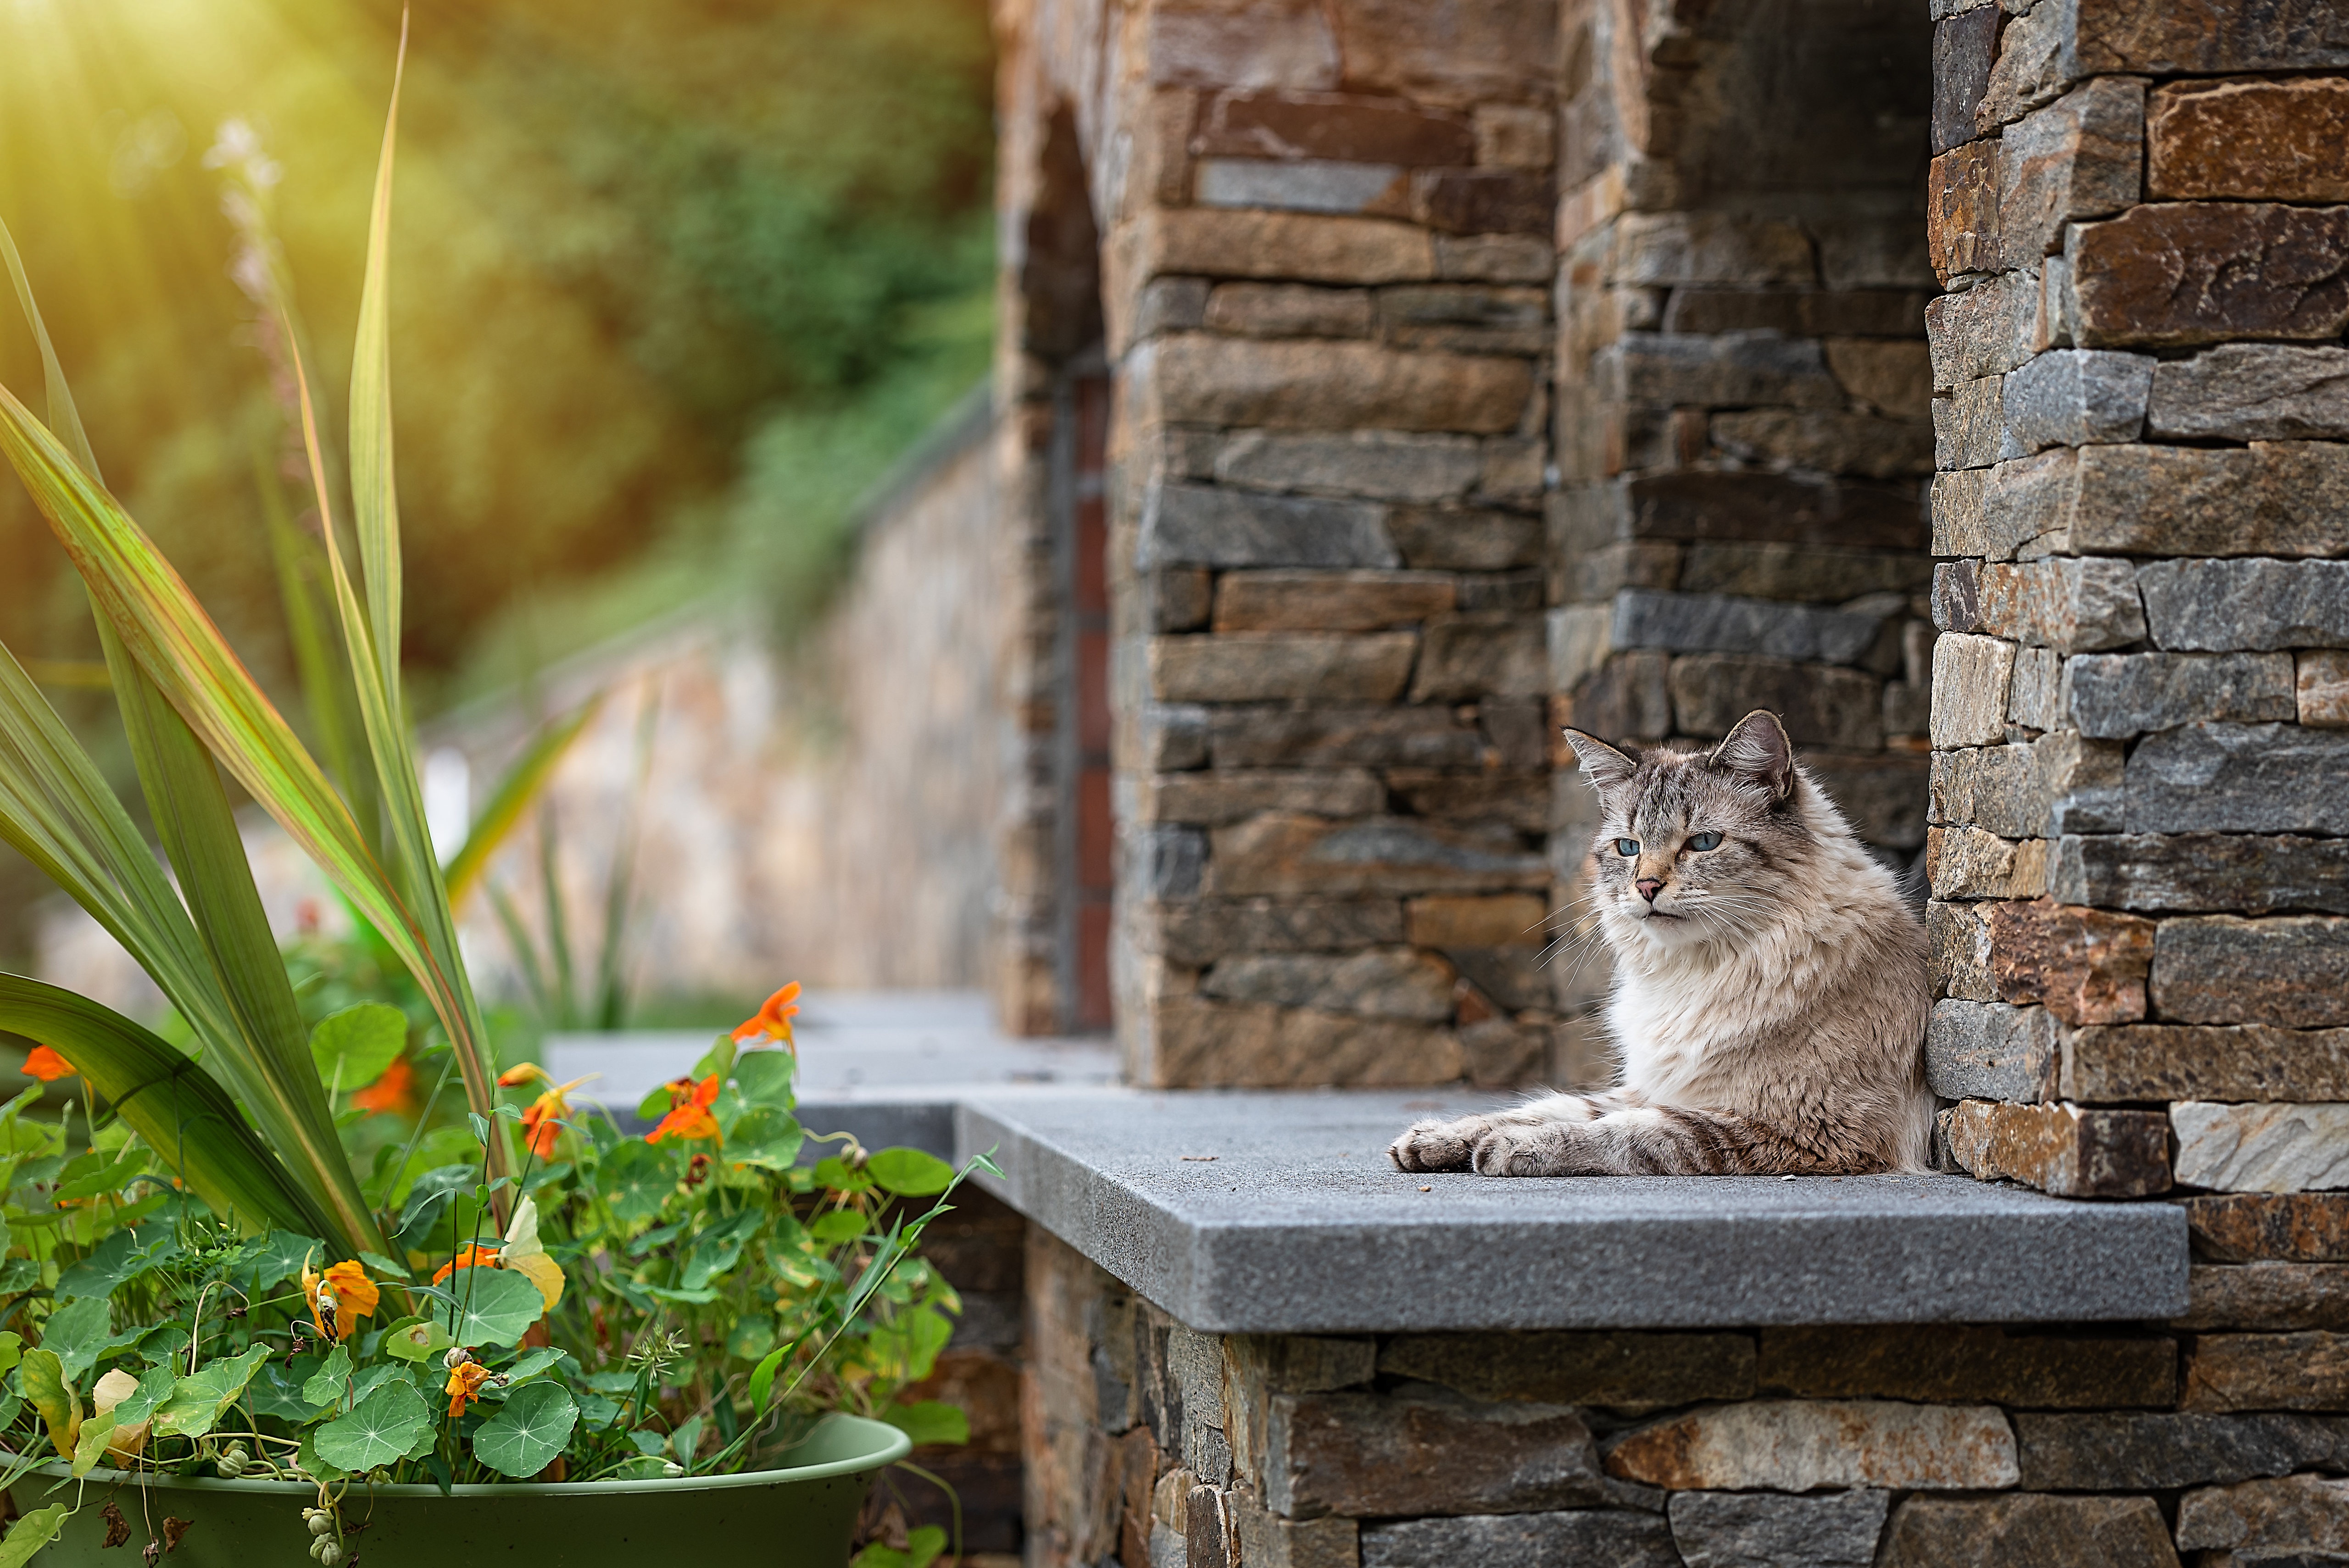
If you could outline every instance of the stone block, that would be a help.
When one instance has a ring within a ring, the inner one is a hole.
[[[1932,901],[1927,904],[1924,922],[1928,938],[1930,970],[1937,995],[1973,1001],[1994,1001],[1998,993],[1989,973],[1989,937],[1986,919],[1987,904],[1952,903]]]
[[[1458,282],[1547,284],[1554,281],[1557,271],[1556,254],[1547,237],[1515,234],[1455,235],[1438,232],[1433,236],[1437,266],[1435,275],[1441,279]]]
[[[2073,5],[2059,4],[2026,5],[2001,30],[1996,61],[1972,119],[1976,133],[1992,132],[2061,93],[2075,74],[2066,59],[2072,39]]]
[[[1149,784],[1140,820],[1207,825],[1235,822],[1265,811],[1288,811],[1325,817],[1363,816],[1374,813],[1384,807],[1387,794],[1378,777],[1365,770],[1319,771],[1279,769],[1259,770],[1202,770],[1155,776]]]
[[[1593,487],[1584,500],[1589,513],[1565,529],[1578,547],[1619,539],[1753,542],[1889,551],[1920,551],[1928,538],[1914,487],[1754,473],[1691,471],[1637,478],[1619,486]]]
[[[1937,278],[1946,286],[1953,274],[1995,272],[1999,268],[2000,151],[1998,143],[1984,141],[1957,147],[1933,160],[1929,170],[1927,229],[1929,252]]]
[[[1945,900],[2001,899],[2035,899],[2047,893],[2047,842],[2042,839],[2013,842],[1971,826],[1931,830],[1927,839],[1927,877],[1934,897]]]
[[[1419,225],[1388,219],[1252,210],[1195,207],[1154,209],[1138,222],[1129,242],[1137,279],[1167,274],[1356,285],[1424,280],[1435,275],[1435,258],[1430,235]]]
[[[1453,284],[1401,286],[1379,291],[1377,305],[1381,328],[1390,341],[1410,346],[1458,349],[1464,352],[1540,354],[1551,347],[1555,328],[1550,320],[1548,294],[1541,289],[1484,287]]]
[[[1889,742],[1929,741],[1930,709],[1930,686],[1892,680],[1885,686],[1884,727]]]
[[[1990,470],[1976,507],[1953,507],[1944,529],[1936,539],[1936,554],[1963,554],[2000,561],[2062,553],[2069,549],[2069,531],[2079,506],[2079,452],[2061,447],[2032,458],[2013,458]]]
[[[1948,395],[1932,400],[1931,408],[1935,442],[1935,466],[1941,470],[1986,468],[2013,454],[2002,450],[2007,429],[2002,394],[2003,377],[1993,376],[1959,383]]]
[[[1388,528],[1406,564],[1415,569],[1489,572],[1538,565],[1542,558],[1543,523],[1539,517],[1492,508],[1450,507],[1397,507],[1389,513]]]
[[[1881,414],[1902,419],[1924,418],[1928,415],[1932,388],[1930,350],[1923,341],[1832,336],[1826,338],[1824,349],[1828,366],[1839,383],[1855,398]]]
[[[1229,1501],[1231,1521],[1239,1548],[1238,1562],[1249,1568],[1358,1568],[1360,1561],[1360,1523],[1350,1519],[1328,1518],[1303,1522],[1284,1519],[1265,1510],[1249,1492],[1235,1491]]]
[[[1217,93],[1205,104],[1189,150],[1199,157],[1278,160],[1321,160],[1419,167],[1460,166],[1474,160],[1477,138],[1469,121],[1459,114],[1431,109],[1395,98],[1254,91]]]
[[[2308,1475],[2251,1481],[2189,1492],[2179,1501],[2177,1541],[2180,1550],[2232,1550],[2232,1563],[2243,1568],[2290,1568],[2294,1562],[2316,1568],[2331,1554],[2349,1550],[2349,1480]]]
[[[1203,325],[1209,286],[1206,279],[1162,277],[1152,280],[1144,286],[1134,312],[1131,336],[1135,342],[1174,332],[1195,330]]]
[[[1341,1393],[1275,1396],[1268,1416],[1265,1497],[1271,1511],[1290,1518],[1524,1513],[1602,1502],[1610,1492],[1589,1429],[1570,1408],[1532,1403],[1483,1403],[1431,1389],[1394,1396]]]
[[[1221,959],[1201,979],[1200,994],[1215,1000],[1268,1004],[1436,1022],[1449,1021],[1453,1013],[1453,969],[1442,960],[1407,946],[1342,954],[1239,954]]]
[[[2034,352],[2039,307],[2039,279],[2036,271],[2017,271],[1990,276],[1962,292],[1937,296],[1925,308],[1935,389],[1952,388],[1959,383],[2016,369]]]
[[[1378,431],[1291,434],[1246,430],[1223,441],[1214,461],[1215,478],[1225,483],[1268,490],[1305,491],[1423,503],[1464,497],[1481,479],[1485,454],[1473,438]]]
[[[1203,568],[1164,568],[1146,573],[1143,580],[1147,599],[1149,629],[1158,632],[1187,631],[1204,628],[1209,618],[1214,575]]]
[[[2008,717],[2013,724],[2042,732],[2061,728],[2064,722],[2062,702],[2064,656],[2053,647],[2024,647],[2019,649],[2009,696]]]
[[[2085,1109],[2066,1103],[2030,1106],[1967,1099],[1951,1112],[1946,1132],[1951,1155],[1964,1171],[1982,1180],[2013,1180],[2061,1197],[2139,1198],[2165,1191],[2170,1185],[2168,1155],[2168,1119],[2158,1112]]]
[[[1516,833],[1444,827],[1406,819],[1376,819],[1342,823],[1288,814],[1268,814],[1245,823],[1213,830],[1208,892],[1212,895],[1468,892],[1539,889],[1548,882],[1543,858],[1520,849]]]
[[[2308,915],[2248,920],[2230,914],[2164,920],[2153,953],[2150,989],[2154,1005],[2163,1017],[2188,1023],[2257,1023],[2296,1028],[2349,1025],[2349,989],[2340,982],[2349,972],[2349,918]]]
[[[2137,568],[2137,580],[2153,640],[2162,648],[2189,650],[2270,650],[2349,646],[2349,562],[2251,560],[2152,561]]]
[[[1401,349],[1348,340],[1276,341],[1200,334],[1179,334],[1154,344],[1155,389],[1162,416],[1170,420],[1283,428],[1381,428],[1407,431],[1508,432],[1519,425],[1533,388],[1531,365],[1524,359]]]
[[[2127,831],[2140,832],[2349,832],[2349,734],[2287,726],[2198,723],[2150,736],[2135,748],[2127,761],[2125,786]]]
[[[1547,941],[1544,924],[1548,908],[1541,897],[1527,892],[1485,895],[1434,895],[1409,901],[1404,907],[1404,930],[1411,944],[1427,948],[1495,947],[1529,944],[1539,946]]]
[[[1761,334],[1728,334],[1702,336],[1631,334],[1593,355],[1591,372],[1594,386],[1620,401],[1667,407],[1734,407],[1762,404],[1810,408],[1840,408],[1845,396],[1826,365],[1818,343]]]
[[[2279,1195],[2239,1194],[2189,1198],[2180,1205],[2186,1210],[2195,1257],[2220,1263],[2287,1262],[2293,1263],[2349,1263],[2349,1195],[2302,1193]]]
[[[1699,737],[1723,735],[1743,717],[1760,707],[1779,714],[1795,745],[1863,751],[1878,749],[1881,744],[1880,684],[1875,677],[1852,670],[1726,655],[1698,655],[1673,658],[1668,679],[1678,731]]]
[[[2151,387],[2158,377],[2157,363],[2152,356],[2109,350],[2058,349],[2040,354],[2007,377],[2004,412],[2006,433],[2023,454],[2052,447],[2137,441],[2144,430]]]
[[[2157,952],[2155,923],[2137,917],[2057,903],[2051,899],[1992,904],[1985,915],[1990,943],[1989,972],[2002,999],[2015,1003],[2039,1003],[2067,1025],[2131,1022],[2145,1016],[2147,974]]]
[[[2044,255],[2062,250],[2066,223],[2121,212],[2139,198],[2146,85],[2139,78],[2103,77],[2086,83],[2007,127],[1999,143],[2000,263],[2007,268],[2037,267]]]
[[[1495,771],[1462,772],[1397,768],[1389,771],[1386,779],[1390,793],[1401,801],[1403,812],[1419,817],[1475,822],[1484,826],[1505,824],[1525,833],[1546,831],[1548,820],[1547,782],[1539,773]]]
[[[1148,1088],[1418,1087],[1456,1082],[1465,1064],[1457,1037],[1450,1030],[1410,1021],[1265,1005],[1229,1005],[1191,996],[1167,997],[1153,1005],[1151,1020],[1155,1055]]]
[[[2208,1334],[2196,1336],[2189,1352],[2182,1408],[2189,1411],[2283,1410],[2337,1410],[2349,1406],[2349,1335],[2311,1331],[2283,1335]],[[2338,1541],[2349,1545],[2349,1490],[2342,1497]],[[2179,1542],[2186,1545],[2189,1533],[2187,1513],[2181,1509]]]
[[[1937,1096],[1951,1099],[1980,1099],[2029,1103],[2053,1097],[2062,1036],[2054,1016],[2042,1008],[1949,998],[1935,1003],[1925,1039],[1926,1081]]]
[[[1450,1568],[1471,1563],[1482,1568],[1545,1568],[1559,1563],[1603,1563],[1621,1568],[1680,1568],[1666,1521],[1654,1514],[1614,1508],[1562,1511],[1420,1519],[1365,1525],[1361,1537],[1361,1568]]]
[[[2091,447],[2077,453],[2078,474],[2063,519],[2071,548],[2085,553],[2220,556],[2317,556],[2349,552],[2349,447],[2331,442],[2256,442],[2240,449],[2120,445]]]
[[[1369,335],[1374,324],[1370,291],[1359,288],[1333,288],[1279,283],[1229,282],[1216,284],[1205,302],[1200,320],[1206,328],[1220,333],[1259,337],[1361,337]]]
[[[2308,727],[2349,727],[2349,652],[2336,650],[2301,652],[2295,658],[2295,699],[2299,724]]]
[[[1850,334],[1878,338],[1921,335],[1926,293],[1904,289],[1875,289],[1817,291],[1760,290],[1695,286],[1674,289],[1659,325],[1666,332],[1697,334],[1747,330],[1776,331],[1791,337]]]
[[[1622,285],[1663,287],[1713,284],[1808,286],[1817,282],[1811,239],[1800,224],[1787,220],[1706,211],[1626,212],[1612,228],[1611,281]]]
[[[2001,14],[1995,5],[1962,12],[1937,20],[1931,36],[1933,91],[1930,126],[1931,150],[1938,154],[1968,141],[1975,135],[1974,119],[1996,61]]]
[[[2199,721],[2258,722],[2292,719],[2295,714],[2292,656],[2282,654],[2154,654],[2094,655],[2074,656],[2064,665],[2060,703],[2066,724],[2086,737],[2116,740]]]
[[[2178,1140],[2175,1163],[2179,1182],[2217,1190],[2276,1193],[2337,1190],[2349,1186],[2349,1103],[2302,1104],[2228,1104],[2182,1100],[2172,1105],[2169,1116]]]
[[[1733,1492],[1690,1491],[1673,1494],[1668,1509],[1673,1538],[1685,1568],[1776,1568],[1777,1564],[1799,1563],[1809,1568],[1871,1568],[1888,1510],[1888,1494],[1880,1491],[1860,1490],[1802,1497]]]
[[[1962,633],[1978,632],[1981,623],[1979,573],[1982,562],[1970,558],[1934,564],[1930,600],[1933,624],[1940,632]]]
[[[2349,207],[2308,208],[2266,203],[2180,202],[2142,204],[2117,218],[2073,228],[2065,249],[2072,279],[2072,328],[2081,346],[2186,346],[2248,336],[2311,340],[2336,339],[2349,322]]]
[[[1629,590],[1615,596],[1609,638],[1612,649],[1655,648],[1677,653],[1735,651],[1795,661],[1847,664],[1857,661],[1876,642],[1883,622],[1881,616],[1728,595]]]
[[[1878,1568],[2176,1568],[2178,1559],[2158,1506],[2147,1497],[2070,1497],[2027,1493],[1994,1499],[1961,1501],[1918,1497],[1904,1501],[1893,1515]]]
[[[1995,637],[1951,633],[1940,636],[1934,645],[1930,737],[1936,749],[1994,744],[2004,738],[2006,705],[2015,651],[2014,644]]]
[[[1234,702],[1275,700],[1391,701],[1400,696],[1412,671],[1420,639],[1411,632],[1355,634],[1234,632],[1152,638],[1147,653],[1151,689],[1164,700],[1182,702]]]
[[[1547,653],[1544,623],[1535,615],[1488,614],[1457,616],[1429,624],[1423,635],[1424,647],[1412,681],[1411,696],[1413,702],[1469,700],[1483,696],[1535,696],[1549,690]]]
[[[2054,731],[2034,741],[1934,754],[1931,763],[1930,814],[1938,824],[1975,824],[2001,837],[2020,840],[2075,832],[2111,831],[2121,827],[2123,758],[2119,743],[2083,739],[2070,731]]]
[[[2189,1310],[2171,1326],[2184,1328],[2285,1331],[2317,1329],[2337,1332],[2349,1328],[2349,1264],[2263,1263],[2236,1265],[2196,1265],[2190,1269]],[[2341,1449],[2349,1451],[2349,1433],[2339,1429],[2349,1424],[2337,1418],[2325,1425]],[[2309,1419],[2280,1417],[2277,1421]]]
[[[2155,436],[2182,438],[2251,440],[2340,437],[2349,433],[2349,349],[2273,344],[2227,344],[2189,358],[2161,364],[2153,376],[2147,428]]]
[[[1578,683],[1552,716],[1555,727],[1568,725],[1618,740],[1660,741],[1673,730],[1669,655],[1652,652],[1630,652],[1613,656],[1601,670]],[[1556,758],[1558,767],[1572,768],[1571,755]]]
[[[1756,1400],[1706,1408],[1636,1429],[1619,1439],[1607,1453],[1607,1470],[1614,1476],[1678,1491],[1807,1491],[1833,1487],[1886,1487],[1931,1491],[2011,1487],[2017,1478],[2013,1435],[2001,1411],[1985,1406],[1925,1406],[1870,1400]]]
[[[2211,74],[2247,71],[2308,71],[2349,66],[2349,44],[2323,26],[2332,15],[2322,4],[2296,0],[2244,10],[2221,0],[2108,0],[2076,8],[2076,30],[2069,46],[2081,73]]]
[[[1207,755],[1218,769],[1385,767],[1477,768],[1499,763],[1500,758],[1475,723],[1449,707],[1311,706],[1300,708],[1253,705],[1216,708],[1204,714]]]
[[[1392,217],[1406,211],[1408,184],[1403,170],[1392,165],[1313,160],[1282,160],[1206,159],[1198,162],[1195,188],[1196,199],[1202,207],[1252,208],[1327,213],[1377,213]]]
[[[1539,103],[1555,88],[1555,10],[1542,0],[1506,0],[1465,10],[1432,13],[1415,0],[1335,0],[1328,9],[1345,48],[1345,75],[1349,85],[1374,93],[1393,93],[1433,106],[1463,108],[1492,102]]]
[[[1446,575],[1425,573],[1270,571],[1233,571],[1220,574],[1215,588],[1213,625],[1217,632],[1307,631],[1360,633],[1415,624],[1449,611],[1455,602],[1455,580]]]
[[[1988,1404],[2059,1409],[2171,1405],[2177,1395],[2176,1347],[2169,1338],[2112,1333],[2099,1336],[2037,1335],[1983,1326],[1899,1326],[1764,1328],[1758,1376],[1762,1389],[1813,1398],[1889,1398],[1932,1404]]]
[[[2252,1101],[2297,1100],[2349,1100],[2349,1029],[2290,1031],[2267,1026],[2093,1026],[2072,1032],[2064,1048],[2062,1085],[2064,1098],[2096,1102],[2200,1100]]]
[[[2073,653],[2121,646],[2142,639],[2147,633],[2134,562],[2120,559],[2071,557],[2020,563],[1985,562],[1977,573],[1981,629],[1988,634]]]
[[[2053,892],[2061,902],[2144,912],[2228,912],[2252,915],[2290,909],[2349,915],[2349,840],[2186,832],[2175,835],[2119,835],[2064,838],[2055,851]]]
[[[1547,109],[1508,105],[1483,105],[1474,110],[1475,161],[1479,165],[1530,169],[1547,168],[1553,160],[1556,137],[1556,116]],[[1439,161],[1454,164],[1462,160],[1445,159]]]
[[[1338,85],[1340,65],[1338,42],[1325,15],[1304,5],[1277,5],[1247,12],[1171,9],[1151,14],[1144,55],[1154,84],[1215,88],[1326,89]]]
[[[1556,207],[1555,188],[1547,171],[1499,169],[1418,170],[1411,175],[1412,215],[1439,232],[1460,235],[1500,232],[1547,236],[1554,228]]]
[[[1170,484],[1160,487],[1144,505],[1136,562],[1145,569],[1177,565],[1251,566],[1393,567],[1402,563],[1377,506],[1365,502],[1277,496],[1220,487]]]
[[[1916,593],[1927,589],[1932,566],[1920,552],[1811,549],[1796,545],[1698,542],[1669,554],[1677,566],[1676,575],[1661,582],[1626,582],[1623,586],[1677,588],[1688,593],[1720,594],[1787,602],[1840,603],[1875,593]],[[1635,546],[1652,551],[1670,547]]]
[[[1772,409],[1716,414],[1709,423],[1712,443],[1723,451],[1749,463],[1887,480],[1920,476],[1934,470],[1934,433],[1923,420],[1887,418],[1867,411]]]
[[[2349,171],[2337,154],[2349,141],[2349,81],[2336,77],[2286,80],[2187,81],[2168,83],[2151,94],[2147,106],[2147,182],[2148,194],[2158,199],[2222,199],[2316,202],[2349,202]]]
[[[1639,1411],[1709,1400],[1750,1398],[1754,1389],[1754,1348],[1744,1334],[1694,1334],[1522,1332],[1486,1335],[1402,1336],[1389,1341],[1379,1356],[1380,1373],[1444,1385],[1476,1399],[1591,1406]]]
[[[1915,752],[1843,755],[1814,750],[1802,758],[1806,770],[1844,814],[1864,842],[1881,847],[1913,851],[1924,845],[1930,757]]]
[[[1195,769],[1208,766],[1210,746],[1208,710],[1199,706],[1146,703],[1143,707],[1139,727],[1143,767],[1159,772]]]
[[[1143,947],[1163,953],[1168,962],[1197,969],[1232,954],[1282,952],[1342,952],[1404,940],[1402,908],[1398,900],[1373,899],[1207,900],[1160,907],[1150,920],[1140,923]]]

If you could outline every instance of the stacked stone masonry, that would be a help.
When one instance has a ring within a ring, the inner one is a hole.
[[[2194,1310],[2183,1323],[2044,1331],[1992,1326],[1736,1331],[1218,1337],[1176,1323],[1040,1230],[1030,1233],[1028,1511],[1030,1568],[1528,1568],[1583,1563],[1637,1568],[2272,1568],[2342,1561],[2349,1543],[2349,1415],[2348,1342],[2296,1312],[2205,1295],[2199,1272]],[[2276,1250],[2292,1222],[2220,1198],[2197,1216],[2197,1238],[2217,1249]],[[2328,1236],[2292,1243],[2309,1255],[2348,1257],[2335,1209]],[[2265,1312],[2277,1335],[2208,1331],[2211,1317],[2247,1322]],[[2323,1319],[2339,1326],[2349,1306],[2336,1291]]]

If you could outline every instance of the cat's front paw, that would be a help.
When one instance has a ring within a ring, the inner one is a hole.
[[[1391,1145],[1389,1154],[1399,1169],[1410,1172],[1434,1171],[1464,1171],[1472,1169],[1472,1150],[1491,1128],[1490,1118],[1475,1116],[1449,1121],[1428,1120],[1416,1123]]]
[[[1571,1135],[1569,1129],[1554,1124],[1539,1126],[1494,1126],[1474,1143],[1470,1168],[1477,1174],[1489,1177],[1535,1177],[1565,1174],[1564,1144]]]

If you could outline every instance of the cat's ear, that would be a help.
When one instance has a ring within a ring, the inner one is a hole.
[[[1602,799],[1606,799],[1630,781],[1636,766],[1634,760],[1620,750],[1592,736],[1568,727],[1562,731],[1577,755],[1585,776]]]
[[[1795,765],[1791,743],[1780,720],[1773,712],[1757,709],[1739,721],[1706,759],[1710,767],[1761,783],[1771,791],[1774,799],[1783,800],[1792,793],[1795,781]]]

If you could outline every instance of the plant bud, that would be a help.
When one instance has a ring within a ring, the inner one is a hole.
[[[336,1568],[343,1561],[345,1554],[341,1546],[331,1539],[322,1539],[316,1555],[322,1568]]]
[[[233,1453],[223,1454],[216,1462],[216,1469],[220,1476],[225,1479],[239,1479],[246,1469],[245,1460]]]
[[[471,1352],[462,1346],[453,1346],[446,1352],[443,1360],[444,1368],[452,1371],[474,1359]]]
[[[664,1460],[663,1465],[663,1474],[669,1479],[682,1478],[687,1472],[683,1466],[673,1460]]]
[[[335,1528],[333,1518],[323,1511],[313,1511],[306,1522],[312,1536],[324,1537],[333,1532]]]

